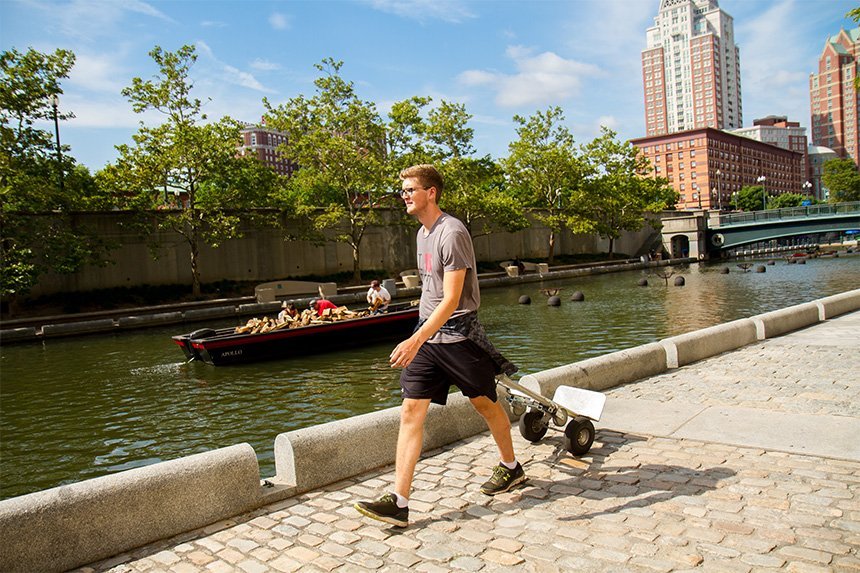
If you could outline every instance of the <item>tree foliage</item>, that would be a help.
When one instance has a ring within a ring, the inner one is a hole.
[[[501,231],[513,232],[528,227],[522,204],[509,194],[500,167],[489,157],[474,157],[474,131],[468,124],[472,116],[466,112],[465,105],[441,100],[438,106],[431,108],[424,114],[422,110],[432,102],[431,98],[414,98],[394,104],[389,115],[389,162],[394,173],[410,165],[421,163],[434,163],[445,177],[445,187],[439,207],[462,221],[473,237],[482,236]]]
[[[567,212],[566,224],[572,231],[580,233],[594,233],[609,240],[609,253],[611,257],[614,252],[614,243],[621,235],[622,231],[638,231],[644,226],[646,213],[658,213],[676,203],[678,196],[665,179],[648,177],[652,170],[650,163],[631,143],[618,141],[616,132],[603,126],[600,135],[582,148],[583,157],[588,166],[582,184],[570,195],[571,205]]]
[[[228,117],[207,124],[200,100],[192,96],[193,82],[189,73],[197,57],[193,46],[184,46],[175,52],[168,52],[157,46],[149,53],[160,71],[151,80],[133,78],[131,85],[122,91],[137,114],[154,110],[164,115],[164,122],[151,128],[142,122],[131,144],[118,145],[119,159],[99,174],[100,184],[125,197],[124,206],[142,214],[140,229],[153,236],[158,229],[169,229],[182,236],[190,250],[190,266],[193,296],[200,295],[200,247],[205,244],[215,248],[227,239],[241,236],[242,217],[249,215],[250,208],[267,206],[267,198],[277,185],[277,175],[254,157],[237,155],[240,125]],[[164,209],[155,215],[151,209]]]
[[[851,201],[860,201],[860,174],[857,167],[851,159],[846,158],[844,159],[833,159],[825,162],[823,167],[822,182],[829,192],[829,202],[833,203]]]
[[[733,209],[747,212],[761,210],[764,208],[764,196],[765,190],[763,186],[758,185],[752,186],[745,186],[738,192],[732,196],[731,204]]]
[[[53,98],[62,94],[61,81],[67,77],[75,62],[73,52],[59,49],[50,55],[29,49],[25,54],[14,49],[0,53],[0,235],[0,295],[11,298],[28,292],[45,272],[71,273],[89,264],[103,265],[109,245],[91,231],[78,224],[72,213],[77,210],[102,208],[106,205],[86,167],[76,166],[67,146],[58,150],[54,134],[38,127],[39,122],[60,122],[75,116],[55,108]],[[34,214],[47,212],[52,215],[36,218]]]
[[[342,62],[327,58],[315,66],[321,74],[315,81],[316,91],[312,97],[298,96],[277,107],[264,100],[266,108],[266,124],[285,133],[287,140],[281,147],[281,153],[300,165],[300,169],[292,176],[286,193],[278,197],[283,205],[293,205],[299,215],[309,216],[317,232],[330,232],[336,241],[346,243],[352,248],[354,280],[360,281],[360,246],[367,227],[377,222],[377,215],[370,205],[387,192],[385,140],[385,127],[372,102],[362,101],[355,92],[354,85],[341,76]]]
[[[519,198],[525,206],[535,209],[535,218],[550,230],[548,241],[548,261],[553,261],[557,234],[561,232],[572,213],[572,197],[578,190],[584,174],[585,166],[576,152],[573,136],[564,124],[564,114],[560,107],[551,107],[544,111],[539,111],[530,117],[514,116],[514,122],[519,126],[516,130],[518,139],[509,144],[509,155],[501,162],[506,177],[515,197]]]

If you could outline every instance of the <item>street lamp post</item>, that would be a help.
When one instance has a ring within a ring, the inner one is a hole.
[[[60,140],[58,118],[58,114],[59,98],[57,94],[53,94],[51,98],[51,102],[53,110],[53,117],[55,125],[56,143],[57,158],[58,168],[59,188],[61,195],[64,193],[64,180],[62,164],[62,160]]]
[[[756,179],[757,183],[761,183],[762,188],[763,202],[763,210],[766,210],[766,190],[765,186],[766,178],[763,174]]]
[[[812,188],[812,183],[809,181],[807,181],[802,184],[803,194],[804,195],[809,196],[811,188]]]
[[[718,168],[715,173],[715,174],[717,178],[717,200],[718,210],[722,210],[721,203],[721,191],[720,180],[721,172]]]

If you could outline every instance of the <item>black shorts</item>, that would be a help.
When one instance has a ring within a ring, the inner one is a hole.
[[[460,389],[464,395],[470,398],[484,396],[496,403],[497,399],[495,376],[495,365],[489,355],[469,339],[460,342],[435,344],[427,343],[423,344],[414,359],[401,373],[400,380],[403,397],[413,399],[431,399],[431,402],[442,405],[446,404],[449,389],[452,384]]]

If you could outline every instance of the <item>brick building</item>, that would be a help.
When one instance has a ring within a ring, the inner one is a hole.
[[[802,171],[803,153],[791,150],[712,128],[702,128],[675,133],[630,140],[650,162],[654,169],[652,175],[668,178],[670,185],[680,194],[677,209],[727,209],[733,195],[743,187],[764,184],[766,193],[771,196],[786,193],[800,193],[806,174]]]
[[[840,157],[853,159],[856,164],[860,165],[860,142],[858,138],[860,111],[858,104],[858,95],[854,87],[854,80],[857,75],[860,52],[860,27],[847,31],[843,30],[828,39],[819,58],[817,73],[810,74],[811,136],[813,145],[827,147],[836,152]]]
[[[809,182],[812,176],[809,167],[807,154],[808,144],[806,133],[806,128],[800,126],[799,122],[789,122],[785,116],[776,116],[772,115],[761,119],[754,120],[753,126],[730,130],[730,132],[773,145],[802,153],[804,157],[801,166],[801,171]]]
[[[254,154],[265,164],[269,166],[280,175],[290,176],[299,166],[282,155],[278,150],[278,146],[286,141],[286,135],[279,131],[263,126],[248,125],[241,130],[242,143],[239,147],[241,155]]]

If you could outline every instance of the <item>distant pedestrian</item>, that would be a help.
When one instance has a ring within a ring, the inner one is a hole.
[[[363,515],[402,527],[408,526],[408,504],[415,468],[421,452],[425,419],[431,402],[445,405],[451,383],[459,388],[486,421],[497,446],[501,462],[494,468],[492,477],[479,488],[488,496],[505,492],[525,481],[526,476],[514,453],[510,422],[497,397],[495,375],[501,372],[511,373],[517,370],[493,349],[477,320],[480,297],[473,244],[469,233],[462,222],[441,211],[438,204],[443,188],[443,179],[432,165],[417,165],[401,171],[402,191],[407,213],[417,218],[421,225],[417,237],[418,264],[422,282],[418,327],[412,336],[398,345],[389,356],[392,367],[404,368],[400,378],[403,399],[396,455],[394,490],[374,502],[362,501],[354,506]]]

